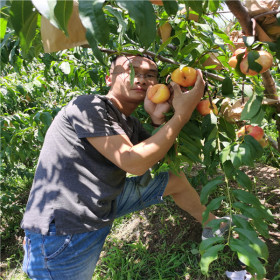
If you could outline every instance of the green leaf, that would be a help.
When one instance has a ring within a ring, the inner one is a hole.
[[[234,202],[233,205],[236,208],[240,209],[244,215],[251,218],[259,233],[263,235],[265,237],[269,237],[267,223],[266,225],[265,220],[272,221],[273,221],[273,217],[267,210],[263,209],[265,207],[260,207],[256,208],[252,206],[249,206],[243,203],[239,202]]]
[[[66,35],[67,37],[68,35],[68,31],[67,31],[69,19],[70,19],[73,9],[73,0],[58,0],[54,9],[54,14],[56,18],[58,24],[61,30],[62,29]]]
[[[223,169],[227,177],[231,179],[233,176],[235,172],[235,169],[231,161],[229,160],[228,160],[224,162],[223,165]]]
[[[225,96],[231,96],[233,93],[233,86],[232,79],[228,77],[226,77],[222,82],[222,94]]]
[[[134,68],[132,64],[128,65],[130,66],[130,82],[131,88],[133,86],[135,77],[135,72]]]
[[[266,271],[264,267],[260,261],[259,260],[254,250],[250,247],[246,241],[242,240],[235,239],[231,239],[229,246],[230,246],[231,250],[237,252],[240,261],[247,265],[249,267],[256,273],[257,273],[258,279],[263,279],[266,273]]]
[[[10,11],[11,21],[14,28],[16,32],[20,38],[21,45],[23,49],[24,52],[27,53],[30,47],[31,43],[35,36],[36,32],[38,13],[35,11],[33,11],[33,6],[30,0],[25,0],[27,1],[13,1],[11,7]]]
[[[258,96],[254,94],[249,98],[249,99],[245,105],[245,106],[241,114],[241,120],[249,120],[256,115],[259,111],[261,107],[262,101],[262,97]]]
[[[200,45],[200,43],[196,42],[192,42],[188,44],[181,50],[181,54],[185,56],[186,56],[190,53]]]
[[[242,201],[242,202],[256,206],[256,207],[261,206],[261,204],[259,200],[253,194],[243,190],[232,190],[232,192],[238,200]]]
[[[103,10],[103,5],[105,1],[106,0],[94,0],[90,1],[79,1],[79,12],[81,20],[83,25],[87,30],[86,35],[87,35],[87,39],[90,39],[99,42],[104,45],[108,42],[109,38],[109,26],[106,20]]]
[[[228,160],[230,153],[231,149],[231,145],[229,145],[223,149],[220,154],[220,159],[222,163],[223,163]]]
[[[200,254],[202,254],[210,247],[214,244],[217,243],[223,242],[224,240],[224,238],[222,237],[212,237],[214,238],[209,238],[205,240],[202,241],[199,246],[199,250]]]
[[[0,19],[0,39],[1,41],[4,37],[6,32],[7,23],[7,19],[6,19],[2,17]]]
[[[197,138],[191,138],[189,135],[191,134],[186,134],[182,129],[179,134],[179,141],[186,146],[192,150],[194,150],[195,153],[199,154],[202,148],[202,144],[200,138],[196,137]]]
[[[259,142],[255,140],[255,138],[250,135],[246,135],[245,134],[244,139],[245,144],[248,144],[251,150],[251,153],[254,158],[258,158],[262,156],[263,152],[263,148],[262,147],[259,143]]]
[[[218,10],[220,3],[220,1],[218,0],[209,0],[208,6],[211,12],[216,13],[217,9]]]
[[[206,275],[208,274],[209,266],[212,262],[218,258],[218,252],[224,249],[224,245],[220,244],[209,248],[201,255],[200,266],[201,270],[204,275]]]
[[[59,26],[56,20],[54,13],[55,6],[57,2],[57,0],[50,1],[50,0],[45,1],[39,0],[32,0],[33,5],[34,5],[41,15],[48,19],[49,19],[50,23],[59,29]]]
[[[178,147],[178,151],[183,155],[190,159],[191,159],[192,162],[196,162],[201,163],[201,160],[198,155],[193,153],[193,151],[186,146],[182,146],[182,145]]]
[[[269,255],[267,246],[266,245],[263,241],[259,239],[257,234],[255,231],[242,228],[235,228],[234,230],[239,234],[239,238],[242,240],[248,240],[250,244],[249,246],[257,253],[258,257],[262,258],[266,260],[268,259],[268,255]]]
[[[127,29],[127,25],[122,16],[121,11],[120,9],[115,8],[108,5],[106,5],[105,8],[108,12],[117,18],[119,25],[118,32],[119,30],[120,34],[124,34],[125,33]]]
[[[106,63],[104,61],[102,52],[99,50],[97,41],[96,41],[94,36],[91,32],[87,30],[86,32],[86,36],[87,40],[88,41],[91,48],[95,57],[97,58],[100,63],[106,66]]]
[[[234,167],[237,168],[241,166],[244,160],[245,157],[245,160],[247,155],[248,157],[248,150],[249,152],[251,151],[245,148],[243,142],[242,144],[238,144],[233,146],[232,147],[230,155],[230,159]],[[247,154],[246,152],[247,150]]]
[[[260,109],[257,113],[256,115],[251,118],[251,124],[261,125],[263,119],[265,115],[265,111],[261,108]]]
[[[201,130],[202,132],[202,136],[207,139],[207,138],[209,139],[212,138],[208,136],[212,135],[215,139],[217,129],[216,131],[217,117],[213,114],[209,114],[205,116],[204,115],[202,122]]]
[[[199,127],[199,124],[197,122],[193,121],[189,121],[183,128],[182,131],[186,134],[193,138],[199,138],[199,140],[202,136],[201,131]]]
[[[194,11],[198,13],[200,16],[203,12],[203,6],[204,0],[194,0],[196,1],[190,0],[186,0],[185,2],[187,7],[189,7]]]
[[[222,202],[226,197],[225,196],[221,196],[221,197],[216,198],[210,201],[210,202],[207,206],[205,211],[203,212],[202,217],[203,217],[202,224],[204,224],[208,219],[210,211],[211,213],[213,210],[217,210],[220,206]]]
[[[132,1],[116,0],[117,4],[122,8],[127,10],[131,18],[135,20],[136,32],[139,38],[139,42],[140,42],[147,48],[154,42],[156,35],[156,18],[154,10],[152,5],[150,1],[140,0],[130,0]]]
[[[240,170],[237,170],[236,173],[235,178],[238,184],[247,189],[250,191],[251,191],[252,187],[252,183],[251,179],[247,176],[247,174]]]
[[[208,201],[208,198],[209,196],[218,186],[219,185],[223,183],[222,177],[217,177],[217,178],[209,182],[203,187],[201,192],[200,199],[201,203],[205,205]]]
[[[248,54],[248,64],[249,68],[259,73],[262,69],[262,66],[258,63],[256,61],[260,56],[258,52],[256,51],[250,51]]]
[[[254,230],[250,223],[245,219],[244,218],[239,216],[240,215],[232,215],[232,219],[235,226],[236,224],[236,227],[243,228],[247,230],[252,230],[250,231]]]
[[[172,15],[176,15],[178,10],[178,5],[176,1],[177,0],[170,0],[166,1],[163,1],[164,9],[166,10],[167,14],[171,16]]]
[[[235,140],[236,136],[235,129],[234,125],[228,122],[222,117],[220,117],[219,120],[219,126],[218,124],[219,129],[221,132],[225,132],[228,137],[233,140]]]
[[[250,145],[249,145],[245,142],[244,142],[240,144],[239,149],[241,157],[241,165],[245,165],[252,166],[253,168],[254,164],[254,160],[255,156],[252,152]]]

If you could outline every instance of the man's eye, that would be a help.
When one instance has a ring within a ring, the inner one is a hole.
[[[150,78],[156,78],[156,75],[152,74],[147,74],[147,77]]]

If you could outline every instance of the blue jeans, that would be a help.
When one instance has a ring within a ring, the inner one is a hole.
[[[26,230],[25,235],[23,270],[31,279],[50,280],[88,280],[92,279],[95,267],[98,260],[106,238],[112,226],[108,226],[95,231],[68,235],[56,235],[55,224],[51,223],[47,236],[31,232]],[[142,176],[127,178],[124,189],[117,199],[117,217],[123,216],[129,213],[143,209],[151,205],[163,202],[162,196],[168,181],[168,172],[160,174],[153,179],[149,179],[146,174]]]

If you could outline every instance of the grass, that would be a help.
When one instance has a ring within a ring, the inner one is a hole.
[[[124,217],[115,220],[112,230],[105,243],[104,248],[92,279],[95,280],[136,280],[140,279],[155,280],[184,280],[188,279],[201,280],[208,280],[212,279],[219,280],[228,279],[225,274],[226,270],[231,271],[243,269],[239,266],[236,254],[230,251],[228,247],[221,253],[221,257],[210,265],[209,277],[202,275],[199,265],[200,258],[199,249],[199,244],[201,240],[201,225],[195,221],[192,217],[177,207],[169,197],[164,204],[156,205],[150,207],[144,210],[130,214]],[[17,237],[16,242],[9,242],[9,258],[2,260],[2,266],[3,270],[0,279],[7,280],[30,280],[21,270],[21,265],[23,253],[21,249],[21,238]],[[258,181],[268,175],[261,177],[259,173],[255,173],[251,175],[258,176],[254,186],[256,192],[262,191],[262,193],[267,202],[271,203],[270,207],[278,205],[278,201],[277,194],[269,191],[270,186],[264,184],[260,187]],[[273,259],[270,266],[270,273],[275,275],[268,279],[273,280],[280,279],[276,277],[276,272],[279,268],[279,262],[275,264]],[[272,246],[271,256],[276,255],[277,245]],[[227,209],[226,204],[222,209]],[[226,213],[219,213],[220,216]],[[275,182],[270,182],[274,186]]]
[[[109,280],[142,279],[156,280],[195,279],[225,279],[225,267],[236,261],[235,256],[228,252],[223,252],[223,258],[222,262],[212,264],[210,269],[212,277],[208,278],[202,275],[199,268],[199,253],[198,249],[201,231],[200,225],[176,206],[171,199],[167,199],[166,204],[156,205],[151,207],[116,220],[111,232],[106,241],[94,275],[92,280],[111,279]],[[19,280],[27,280],[30,279],[21,272],[21,259],[15,262],[15,258],[11,258],[5,274],[0,279]]]

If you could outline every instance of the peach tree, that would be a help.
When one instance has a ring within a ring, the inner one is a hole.
[[[1,121],[3,150],[2,155],[6,167],[10,170],[21,164],[35,165],[36,158],[45,133],[53,118],[62,105],[75,94],[100,92],[106,94],[104,74],[108,70],[109,60],[112,55],[146,54],[152,56],[159,66],[159,79],[161,83],[169,83],[171,73],[179,67],[187,66],[202,69],[206,83],[204,99],[209,101],[210,107],[216,106],[220,112],[201,115],[198,110],[194,112],[190,121],[185,125],[165,159],[154,168],[154,173],[164,170],[171,170],[176,173],[180,168],[185,168],[187,175],[193,166],[199,166],[198,175],[191,180],[196,185],[203,185],[200,195],[201,201],[207,207],[203,217],[206,222],[210,211],[223,211],[233,219],[229,232],[223,237],[215,237],[202,242],[199,248],[201,256],[200,264],[202,273],[207,275],[211,263],[220,257],[226,247],[237,254],[240,261],[247,265],[247,270],[261,279],[267,274],[265,268],[268,258],[268,249],[261,237],[269,237],[268,224],[273,222],[273,215],[260,201],[253,191],[252,182],[242,169],[243,165],[253,167],[256,161],[265,153],[275,165],[279,159],[279,134],[278,144],[262,135],[267,146],[255,139],[249,131],[237,135],[236,133],[243,125],[258,126],[266,130],[279,130],[279,80],[280,38],[268,41],[260,41],[255,29],[255,20],[247,13],[240,1],[203,0],[191,1],[187,0],[157,1],[135,0],[128,1],[122,0],[111,1],[99,0],[76,1],[68,0],[51,1],[33,0],[1,1],[1,66],[2,78],[1,83],[3,104]],[[248,53],[248,67],[259,74],[262,66],[257,62],[259,57],[258,50],[264,50],[273,56],[273,65],[264,73],[251,76],[245,75],[240,71],[241,56],[236,56],[236,68],[230,67],[229,60],[237,47],[230,34],[237,31],[241,33],[242,43]],[[34,60],[40,61],[41,65],[34,76],[28,83],[32,83],[32,90],[23,82],[15,86],[16,82],[10,74],[13,68],[19,75],[24,70],[31,74]],[[135,114],[143,121],[147,129],[152,130],[149,118],[141,106]],[[222,10],[230,10],[235,18],[229,25],[225,26]],[[47,103],[39,103],[43,92],[52,93]],[[210,222],[213,228],[219,228],[220,220]],[[276,17],[279,26],[279,9],[270,14]],[[23,106],[23,110],[18,114],[19,106]],[[65,86],[62,91],[56,84]],[[167,119],[172,115],[172,110],[166,117]],[[248,219],[241,218],[240,213]],[[131,79],[135,76],[132,70]]]

